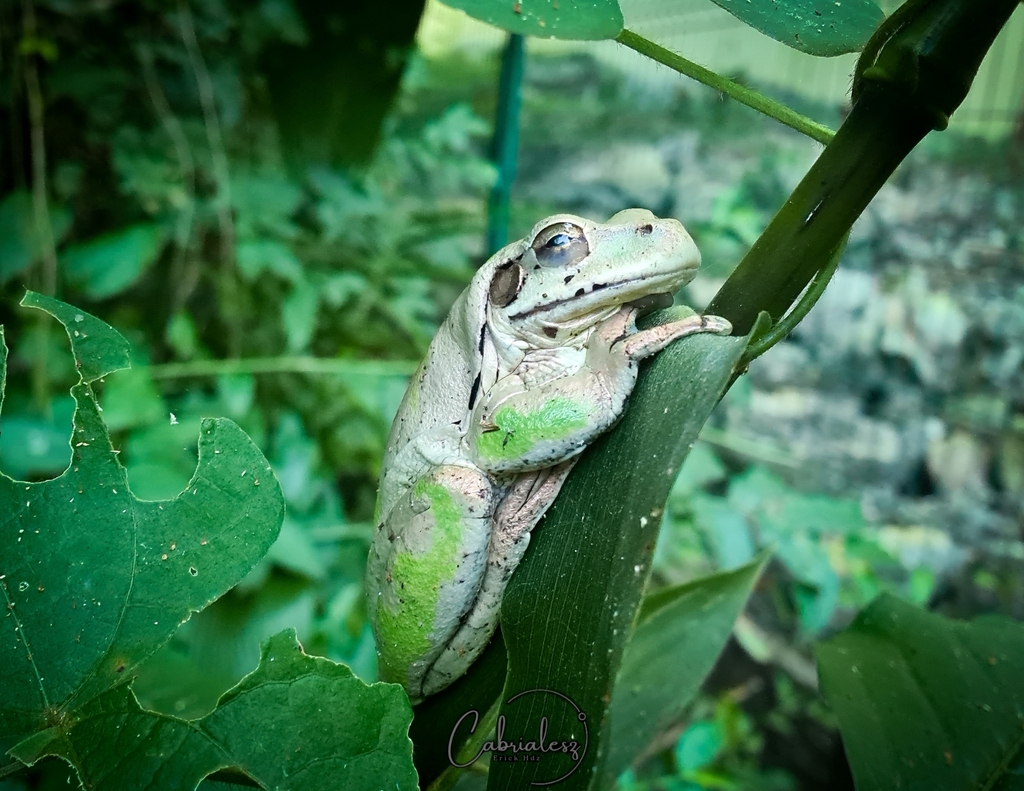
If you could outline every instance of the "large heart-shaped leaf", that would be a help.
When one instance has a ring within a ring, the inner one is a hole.
[[[136,791],[147,787],[166,791],[193,791],[204,777],[224,768],[242,772],[265,788],[305,791],[333,788],[371,791],[382,788],[413,791],[417,786],[407,731],[412,715],[407,696],[398,684],[364,684],[346,666],[303,654],[292,629],[271,638],[264,646],[259,667],[222,696],[213,712],[198,720],[187,721],[143,710],[126,684],[108,690],[82,706],[71,722],[37,734],[16,747],[11,753],[28,765],[47,755],[61,756],[77,767],[84,787],[101,791]]]
[[[563,39],[590,40],[611,39],[618,35],[623,26],[623,18],[617,0],[591,0],[581,3],[570,0],[443,0],[447,5],[460,9],[472,17],[513,33]]]
[[[277,536],[284,512],[281,490],[264,456],[231,420],[205,420],[201,429],[198,466],[188,487],[172,501],[141,501],[132,494],[104,424],[90,383],[128,364],[127,342],[114,330],[96,318],[56,300],[29,293],[22,304],[42,309],[62,321],[69,334],[81,379],[72,391],[77,406],[73,420],[71,465],[61,476],[45,482],[20,482],[0,474],[0,586],[7,606],[0,632],[0,745],[49,728],[68,726],[92,699],[129,679],[133,668],[158,648],[190,615],[208,605],[243,577],[266,552]],[[6,368],[0,359],[0,384]]]
[[[531,547],[512,579],[502,605],[502,627],[510,661],[502,711],[507,742],[536,733],[541,719],[547,717],[546,739],[576,745],[576,749],[545,753],[538,762],[492,759],[489,784],[490,789],[518,789],[566,776],[559,788],[586,789],[598,764],[597,735],[602,732],[623,650],[633,628],[650,565],[664,503],[682,463],[701,428],[729,384],[748,339],[697,334],[672,345],[643,368],[624,417],[616,429],[598,440],[584,455],[543,523],[534,531]]]
[[[822,689],[837,716],[858,791],[897,788],[911,790],[1024,789],[1024,625],[997,617],[982,617],[970,623],[954,621],[924,611],[887,594],[876,599],[843,633],[816,648]]]

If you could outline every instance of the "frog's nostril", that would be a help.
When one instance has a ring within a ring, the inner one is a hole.
[[[653,231],[653,225],[649,223],[638,228],[638,233],[643,236],[651,234]]]

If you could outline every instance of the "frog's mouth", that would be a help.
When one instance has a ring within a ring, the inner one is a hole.
[[[672,305],[672,294],[685,280],[676,272],[668,276],[661,276],[653,283],[654,278],[628,279],[609,283],[595,283],[587,290],[582,289],[573,296],[551,301],[523,309],[508,316],[514,321],[554,312],[558,318],[552,317],[546,320],[561,323],[571,322],[594,315],[607,308],[616,308],[620,305],[634,305],[643,314]],[[641,294],[630,299],[630,291],[634,294],[641,289],[641,283],[647,288],[653,287],[659,290]]]

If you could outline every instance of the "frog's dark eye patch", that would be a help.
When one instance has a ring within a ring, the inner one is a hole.
[[[576,265],[589,255],[589,246],[582,228],[570,222],[562,222],[546,227],[537,234],[531,246],[540,265],[548,267],[562,267]]]
[[[514,260],[501,265],[496,269],[490,285],[489,296],[491,303],[499,307],[504,307],[512,303],[518,295],[525,281],[526,275],[525,270]]]

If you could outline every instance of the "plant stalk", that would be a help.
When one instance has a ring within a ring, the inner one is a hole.
[[[943,129],[949,116],[963,100],[987,50],[1016,7],[1018,0],[929,0],[912,9],[915,15],[894,31],[883,26],[876,35],[889,37],[880,44],[871,41],[865,49],[874,62],[858,64],[858,93],[850,116],[706,309],[731,320],[737,333],[748,333],[760,311],[767,311],[775,321],[782,316],[823,266],[864,209],[901,162],[931,129]]]

